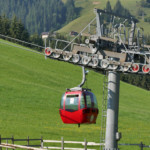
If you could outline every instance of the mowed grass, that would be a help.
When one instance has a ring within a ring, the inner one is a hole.
[[[83,141],[85,137],[87,141],[100,142],[101,114],[101,110],[103,82],[103,76],[100,74],[90,70],[88,77],[88,88],[92,89],[96,96],[98,101],[100,114],[99,114],[96,125],[83,125],[79,128],[75,125],[67,125],[62,123],[59,114],[59,106],[61,97],[67,88],[77,86],[81,82],[82,76],[81,67],[55,60],[45,59],[43,55],[39,55],[6,45],[0,43],[0,134],[4,137],[10,137],[13,135],[17,138],[24,138],[28,136],[32,138],[39,138],[43,135],[44,139],[58,140],[62,137],[67,140]],[[144,144],[150,144],[150,92],[125,83],[121,82],[120,89],[120,99],[119,122],[119,131],[122,132],[122,138],[120,143],[140,143],[142,140]]]
[[[71,30],[72,31],[76,31],[79,32],[95,17],[94,10],[93,12],[94,8],[97,8],[102,9],[106,8],[106,6],[107,0],[76,0],[75,3],[76,7],[81,8],[80,14],[78,18],[69,23],[59,30],[57,31],[60,33],[65,34],[69,34]],[[138,9],[140,8],[139,2],[141,1],[139,0],[129,0],[123,1],[125,0],[120,0],[121,4],[130,11],[132,15],[133,15],[139,19],[139,23],[136,25],[139,27],[143,27],[145,32],[144,32],[145,34],[150,33],[149,27],[150,25],[142,20],[142,18],[137,16]],[[150,9],[148,8],[142,8],[142,10],[144,10],[146,14],[146,16],[144,17],[150,16]],[[117,1],[117,0],[110,0],[110,2],[113,9],[115,5]]]

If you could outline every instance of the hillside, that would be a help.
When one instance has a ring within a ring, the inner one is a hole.
[[[76,7],[81,7],[82,9],[80,13],[80,17],[79,17],[68,24],[58,31],[58,32],[63,33],[68,33],[73,30],[78,32],[82,30],[95,16],[94,12],[93,11],[94,8],[98,8],[102,9],[106,8],[106,0],[76,0],[75,3]],[[129,0],[123,1],[125,0],[120,0],[121,4],[131,12],[131,14],[138,18],[140,22],[139,21],[138,26],[143,27],[145,31],[145,34],[150,33],[149,27],[149,23],[144,22],[143,19],[137,16],[137,12],[140,7],[149,17],[150,11],[150,9],[148,8],[141,8],[139,5],[140,0]],[[116,3],[117,0],[112,0],[110,1],[112,8],[113,8]]]
[[[98,100],[100,113],[96,125],[83,125],[79,128],[75,125],[67,125],[62,123],[58,112],[61,96],[65,91],[66,88],[73,87],[79,84],[81,80],[81,67],[58,61],[49,59],[45,60],[44,56],[25,51],[0,43],[0,102],[1,106],[0,113],[0,134],[4,137],[9,137],[13,135],[17,138],[26,138],[28,135],[33,138],[38,138],[42,136],[47,139],[59,140],[63,136],[65,140],[70,140],[83,141],[86,137],[88,141],[99,142],[100,137],[101,117],[101,110],[103,82],[103,76],[90,70],[88,77],[88,86],[95,94]],[[150,92],[125,83],[121,82],[120,88],[120,100],[119,123],[119,131],[122,132],[122,138],[120,143],[140,143],[141,141],[145,144],[150,144],[150,131],[149,126],[150,122],[149,118],[150,114]]]
[[[7,18],[11,18],[13,21],[14,16],[15,16],[20,20],[21,20],[29,32],[33,34],[34,33],[38,33],[40,36],[42,32],[47,32],[60,29],[63,25],[71,21],[76,18],[78,14],[74,5],[74,1],[72,0],[67,0],[65,4],[61,1],[63,0],[43,0],[45,1],[37,0],[30,0],[32,1],[24,0],[12,0],[14,1],[6,0],[1,0],[0,3],[0,22],[1,20],[1,16],[6,16]]]
[[[13,20],[14,16],[18,16],[16,17],[23,23],[30,33],[36,33],[41,34],[42,32],[46,32],[60,30],[57,32],[62,33],[68,33],[73,30],[78,32],[90,22],[94,17],[93,9],[95,8],[99,8],[103,9],[107,7],[106,6],[107,0],[53,0],[43,0],[45,1],[35,0],[30,1],[22,0],[23,1],[17,0],[12,1],[8,0],[1,0],[0,3],[0,16],[5,16],[10,18]],[[146,17],[149,21],[150,15],[150,9],[141,7],[140,3],[138,3],[142,0],[120,0],[120,1],[124,7],[130,11],[132,15],[136,16],[139,20],[140,21],[138,24],[145,29],[145,33],[150,33],[149,28],[149,23],[143,22]],[[141,10],[145,13],[144,19],[143,16],[139,17],[138,14],[139,10]],[[113,9],[115,5],[116,4],[117,0],[111,0],[110,2]]]

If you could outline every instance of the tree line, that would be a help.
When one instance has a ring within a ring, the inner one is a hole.
[[[150,0],[141,0],[140,3],[141,7],[145,7],[149,8],[150,6]]]
[[[8,37],[3,37],[1,35],[1,37],[7,40],[11,40],[8,38],[6,38],[9,37],[10,37],[24,41],[29,42],[35,44],[39,44],[37,45],[43,46],[43,42],[41,37],[37,34],[30,35],[30,34],[20,19],[16,19],[18,18],[15,16],[14,16],[10,19],[9,19],[4,15],[2,16],[0,16],[0,34],[4,35]],[[30,47],[32,46],[28,44],[24,45],[32,48],[34,47]]]
[[[8,19],[5,15],[1,16],[0,17],[0,34],[1,34],[13,37],[14,38],[26,41],[29,41],[29,34],[27,30],[24,26],[22,22],[21,21],[20,19],[19,21],[15,15],[12,19]]]
[[[75,8],[74,1],[75,0],[67,0],[66,3],[63,3],[62,0],[0,0],[0,15],[1,15],[5,14],[7,17],[12,18],[13,15],[16,15],[22,22],[31,34],[36,33],[41,34],[41,32],[47,32],[56,30],[60,28],[77,17],[78,13],[77,8]]]
[[[146,13],[144,9],[147,8],[147,9],[150,8],[150,0],[139,0],[141,1],[137,2],[136,3],[138,9],[137,10],[137,14],[139,17],[139,18],[143,19],[144,22],[146,22],[150,23],[150,18],[149,14]]]
[[[116,14],[119,14],[128,18],[128,17],[132,16],[128,9],[124,8],[120,1],[121,0],[117,0],[116,4],[115,5],[113,9],[109,0],[108,0],[106,4],[106,6],[105,10],[109,12],[112,12]]]

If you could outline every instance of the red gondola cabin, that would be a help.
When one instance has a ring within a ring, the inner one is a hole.
[[[78,91],[68,91],[64,94],[63,95],[61,101],[60,108],[59,110],[62,121],[67,124],[79,124],[88,123],[86,124],[96,123],[96,119],[98,114],[98,108],[97,101],[95,96],[92,92],[85,90],[82,89]]]

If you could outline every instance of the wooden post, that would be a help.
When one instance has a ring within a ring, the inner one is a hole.
[[[143,143],[141,141],[140,146],[141,150],[143,150]]]
[[[6,141],[7,145],[8,143],[8,138]],[[8,150],[8,148],[5,149]]]
[[[12,135],[12,144],[14,144],[14,137]]]
[[[62,136],[61,141],[61,150],[64,150],[64,140]]]
[[[86,150],[87,150],[87,142],[85,138],[84,143],[85,141],[84,148]]]
[[[28,135],[27,142],[27,146],[29,146],[29,137]]]
[[[12,144],[14,144],[14,137],[12,135]],[[13,150],[14,150],[14,149],[13,148]]]
[[[43,148],[44,147],[43,138],[41,135],[41,148]]]

